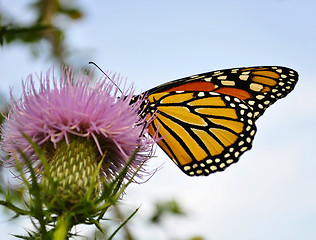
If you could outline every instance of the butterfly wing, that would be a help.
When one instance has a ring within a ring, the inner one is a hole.
[[[223,170],[232,163],[237,162],[240,155],[247,150],[251,148],[251,144],[256,131],[254,123],[254,116],[250,107],[243,101],[237,98],[218,93],[206,92],[164,92],[150,95],[148,100],[154,103],[158,111],[157,115],[149,126],[149,132],[153,137],[157,131],[163,139],[158,142],[159,145],[176,164],[188,175],[208,175],[213,172]],[[149,117],[156,113],[150,112]]]
[[[200,74],[172,81],[154,88],[148,91],[148,95],[155,93],[177,91],[205,91],[221,93],[231,96],[233,96],[245,101],[253,109],[256,119],[264,113],[265,109],[279,99],[285,97],[288,93],[292,91],[298,79],[298,75],[296,71],[285,67],[276,67],[265,66],[261,67],[238,68],[214,71]]]
[[[229,69],[205,73],[169,82],[147,91],[148,98],[146,107],[143,112],[143,116],[149,118],[155,115],[154,119],[149,126],[149,133],[154,137],[156,133],[164,138],[157,143],[179,167],[182,171],[191,176],[207,175],[217,171],[222,171],[227,167],[238,160],[242,153],[250,149],[256,131],[255,120],[264,113],[265,109],[279,99],[286,96],[295,86],[299,75],[293,70],[282,67],[254,67],[250,68]]]

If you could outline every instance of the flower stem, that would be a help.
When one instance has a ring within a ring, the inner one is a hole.
[[[63,216],[59,216],[57,220],[57,224],[53,235],[53,240],[61,240],[66,239],[67,236],[69,231],[70,231],[72,226],[71,225],[69,220],[69,216],[65,215],[61,215]]]

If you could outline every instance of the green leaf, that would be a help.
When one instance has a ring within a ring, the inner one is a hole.
[[[136,214],[139,209],[138,207],[128,218],[124,221],[123,222],[112,234],[108,239],[108,240],[112,240],[113,238],[124,225],[126,225],[129,220]]]

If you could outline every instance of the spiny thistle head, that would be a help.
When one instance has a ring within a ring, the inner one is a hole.
[[[138,114],[139,108],[143,101],[141,98],[136,103],[130,104],[133,94],[133,88],[128,89],[118,98],[118,89],[114,83],[105,78],[92,82],[92,74],[79,74],[75,82],[73,71],[64,68],[58,80],[53,72],[48,71],[45,77],[39,75],[39,91],[35,86],[36,82],[31,75],[23,83],[23,96],[15,102],[11,94],[11,109],[2,127],[2,149],[9,154],[9,158],[3,160],[6,166],[15,166],[17,159],[23,167],[24,161],[21,152],[25,154],[40,173],[43,172],[43,166],[30,142],[22,135],[25,134],[45,152],[52,178],[58,182],[57,189],[59,194],[71,203],[84,196],[91,182],[97,182],[101,179],[111,179],[118,175],[120,171],[126,164],[133,152],[137,148],[137,153],[125,177],[130,178],[135,172],[151,155],[153,140],[147,137],[146,123]],[[95,172],[101,160],[100,173],[95,177]],[[120,79],[113,75],[112,80],[119,84]],[[96,183],[96,195],[100,186]],[[141,177],[142,170],[137,176]]]

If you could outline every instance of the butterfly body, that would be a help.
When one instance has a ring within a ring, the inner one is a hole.
[[[204,73],[172,81],[154,88],[144,93],[147,97],[142,110],[142,116],[148,119],[154,117],[149,126],[149,133],[153,136],[157,135],[162,138],[158,144],[183,172],[190,176],[208,175],[218,171],[222,171],[233,163],[237,162],[242,154],[251,148],[256,131],[255,121],[263,114],[266,109],[277,100],[286,96],[294,87],[298,79],[298,75],[294,70],[283,67],[252,67],[250,68],[236,68]]]

